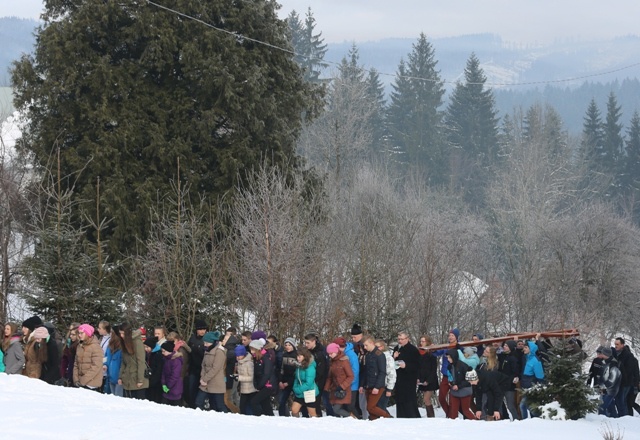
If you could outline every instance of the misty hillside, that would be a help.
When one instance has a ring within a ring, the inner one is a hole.
[[[581,130],[584,113],[590,100],[594,97],[600,108],[604,109],[607,96],[613,90],[623,111],[621,122],[626,125],[634,111],[639,109],[636,97],[640,95],[640,84],[636,78],[640,72],[640,36],[627,36],[609,40],[595,41],[565,41],[546,46],[516,45],[503,41],[498,35],[480,34],[430,40],[434,47],[442,78],[447,81],[446,88],[451,89],[456,81],[461,79],[466,61],[471,53],[475,52],[481,62],[489,83],[496,93],[496,104],[501,116],[519,106],[526,108],[537,102],[548,103],[555,107],[564,120],[566,129],[577,135]],[[415,39],[389,39],[357,43],[361,63],[367,68],[374,68],[381,73],[380,78],[389,93],[400,60],[410,52]],[[3,42],[3,49],[0,53],[0,86],[8,85],[10,81],[8,71],[12,62],[23,53],[31,51],[35,40],[33,33],[39,22],[32,20],[7,17],[0,19],[0,37]],[[324,75],[330,76],[340,61],[348,52],[354,42],[330,43],[325,58],[330,64]],[[317,27],[321,32],[321,22]]]

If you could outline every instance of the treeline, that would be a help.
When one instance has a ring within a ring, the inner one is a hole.
[[[423,34],[398,67],[391,97],[385,99],[377,72],[362,69],[356,46],[347,54],[331,80],[319,78],[326,48],[311,13],[278,21],[272,2],[207,4],[208,21],[226,27],[231,35],[131,2],[118,7],[92,0],[60,19],[58,10],[48,12],[35,55],[22,57],[12,72],[17,107],[28,116],[18,148],[20,159],[3,154],[1,203],[3,256],[3,318],[14,316],[15,297],[25,301],[29,309],[62,327],[73,321],[128,320],[135,323],[164,324],[188,335],[197,316],[217,327],[267,328],[278,335],[339,334],[356,322],[378,335],[392,338],[400,327],[438,337],[454,326],[486,334],[577,326],[588,338],[605,339],[620,331],[639,336],[636,318],[640,252],[638,228],[633,223],[635,180],[620,175],[634,137],[617,122],[615,95],[605,118],[590,107],[581,143],[569,137],[555,109],[537,104],[500,120],[478,58],[472,54],[448,105],[443,108],[443,88],[433,47]],[[290,43],[298,57],[272,48]],[[180,8],[203,8],[197,1],[180,4]],[[268,41],[268,47],[241,36]]]

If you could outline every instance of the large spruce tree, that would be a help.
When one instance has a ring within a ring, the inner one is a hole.
[[[392,149],[402,154],[402,161],[408,164],[417,165],[426,168],[431,183],[437,185],[447,181],[447,161],[445,156],[441,123],[443,114],[440,108],[443,102],[444,89],[435,57],[435,50],[422,33],[408,56],[407,62],[401,61],[396,75],[387,116],[390,139]]]
[[[484,189],[491,178],[498,156],[498,119],[492,90],[485,87],[486,77],[480,65],[479,59],[472,53],[467,62],[464,72],[464,82],[458,82],[452,94],[445,116],[446,133],[450,151],[452,168],[451,173],[453,181],[462,189],[466,199],[472,206],[482,206],[484,202]]]
[[[148,234],[150,206],[169,191],[171,181],[179,178],[196,193],[205,194],[212,200],[233,188],[236,180],[263,160],[288,166],[294,165],[294,143],[303,109],[310,107],[309,88],[291,54],[274,47],[288,47],[287,25],[276,16],[277,3],[265,0],[246,1],[219,0],[203,2],[192,0],[164,0],[162,5],[199,20],[193,20],[146,2],[87,0],[45,1],[44,23],[38,30],[35,52],[15,63],[12,73],[16,107],[26,113],[28,122],[19,145],[21,152],[32,154],[38,167],[46,167],[55,146],[61,150],[61,174],[75,179],[75,197],[79,200],[93,200],[97,176],[101,177],[101,204],[105,216],[112,219],[106,232],[111,251],[129,252]],[[79,223],[80,215],[76,211],[74,218]]]
[[[286,20],[289,27],[291,44],[295,53],[295,60],[300,65],[303,70],[305,80],[309,82],[320,83],[320,74],[328,65],[324,60],[324,56],[327,51],[327,47],[322,36],[322,32],[315,33],[316,21],[313,15],[311,8],[309,7],[303,21],[295,10],[290,13]]]

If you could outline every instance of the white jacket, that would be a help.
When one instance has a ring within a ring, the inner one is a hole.
[[[397,376],[395,364],[395,361],[389,351],[385,351],[384,353],[386,360],[386,370],[385,387],[387,391],[391,391],[395,386]]]

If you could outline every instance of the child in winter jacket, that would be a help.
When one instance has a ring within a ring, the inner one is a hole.
[[[319,389],[316,383],[316,363],[312,354],[306,347],[300,347],[297,352],[297,361],[300,363],[296,370],[293,386],[294,398],[291,410],[293,418],[298,416],[303,406],[306,406],[308,412],[310,417],[317,417],[315,401],[308,401],[305,398],[305,392],[313,391],[315,399],[319,394]]]
[[[240,344],[236,346],[234,351],[237,361],[236,365],[237,379],[240,385],[240,413],[246,415],[252,415],[250,403],[251,399],[257,391],[254,385],[254,363],[252,357],[247,352],[245,346]]]
[[[178,406],[182,398],[183,388],[183,382],[181,374],[183,363],[183,355],[179,352],[175,352],[175,344],[171,341],[166,341],[161,346],[161,351],[164,361],[161,379],[163,394],[163,398],[162,403],[172,406]]]

